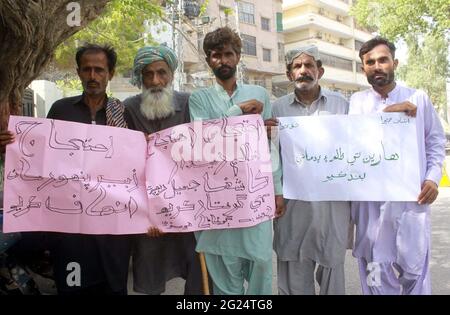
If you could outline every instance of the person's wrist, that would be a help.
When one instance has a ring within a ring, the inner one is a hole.
[[[429,180],[425,180],[431,183],[436,187],[434,188],[438,188],[439,186],[435,181],[428,179]]]

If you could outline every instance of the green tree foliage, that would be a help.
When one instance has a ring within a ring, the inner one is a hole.
[[[118,54],[118,60],[116,72],[122,73],[128,71],[132,66],[134,56],[138,49],[146,44],[152,44],[151,38],[146,38],[144,34],[145,28],[144,22],[147,20],[153,23],[159,20],[163,13],[163,9],[160,5],[161,1],[153,0],[113,0],[107,4],[106,12],[82,30],[61,44],[55,52],[55,59],[56,63],[59,68],[71,70],[75,69],[75,61],[74,54],[76,47],[85,42],[90,42],[102,44],[109,44],[113,46]]]
[[[55,81],[56,85],[61,89],[62,89],[64,96],[70,96],[67,94],[73,91],[82,91],[83,89],[82,84],[79,78],[74,76],[73,77],[69,77],[64,79],[58,80]]]
[[[203,16],[206,12],[207,8],[209,4],[209,0],[204,0],[203,4],[200,7],[200,12],[199,16]]]
[[[368,27],[376,27],[380,33],[389,38],[395,40],[401,38],[406,38],[407,35],[412,33],[417,34],[425,34],[432,33],[436,35],[444,35],[450,27],[450,6],[448,0],[357,0],[351,10],[351,14],[355,16],[359,24]]]
[[[422,42],[418,42],[413,36],[407,38],[406,40],[408,47],[408,64],[400,67],[398,73],[399,78],[403,80],[409,85],[415,87],[419,87],[425,90],[439,110],[441,117],[446,117],[444,111],[446,108],[446,94],[445,90],[449,64],[447,57],[447,53],[448,45],[446,40],[441,36],[437,37],[431,34],[425,36]]]
[[[0,77],[0,129],[7,129],[7,120],[10,114],[21,114],[23,91],[34,79],[38,77],[49,64],[58,45],[74,34],[78,32],[101,14],[109,0],[83,0],[81,3],[69,0],[41,0],[37,1],[21,0],[0,0],[0,54],[1,58]],[[71,24],[77,20],[81,23]]]
[[[393,41],[404,40],[408,47],[408,63],[399,69],[399,77],[413,87],[422,89],[427,92],[444,119],[448,119],[445,114],[447,105],[446,98],[446,80],[449,74],[448,51],[448,45],[450,22],[450,9],[449,0],[358,0],[351,9],[351,14],[355,16],[358,24],[370,28],[376,28],[381,35]]]

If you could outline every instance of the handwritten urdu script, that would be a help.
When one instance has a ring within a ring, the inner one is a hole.
[[[402,113],[384,113],[363,116],[355,115],[336,115],[280,118],[280,140],[283,171],[283,193],[285,198],[312,201],[341,200],[368,201],[416,201],[420,191],[419,163],[415,119],[406,116]]]
[[[4,232],[31,231],[53,231],[90,234],[128,234],[145,233],[150,226],[156,226],[164,232],[183,232],[208,229],[235,228],[252,226],[274,217],[274,193],[266,132],[261,118],[257,114],[185,124],[150,135],[147,142],[143,133],[119,128],[36,118],[11,116],[8,129],[16,134],[16,142],[7,146],[5,172]]]

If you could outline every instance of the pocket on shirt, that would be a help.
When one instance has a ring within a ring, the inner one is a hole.
[[[418,275],[422,275],[423,268],[428,250],[429,238],[427,224],[427,212],[416,212],[411,210],[407,210],[402,215],[400,220],[396,238],[397,256],[397,263],[401,266],[404,271]]]

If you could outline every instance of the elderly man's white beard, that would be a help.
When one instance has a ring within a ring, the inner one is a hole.
[[[143,86],[140,108],[141,113],[149,120],[153,120],[166,118],[174,113],[174,109],[172,104],[173,96],[173,91],[170,87],[162,88],[153,88],[147,89]]]

